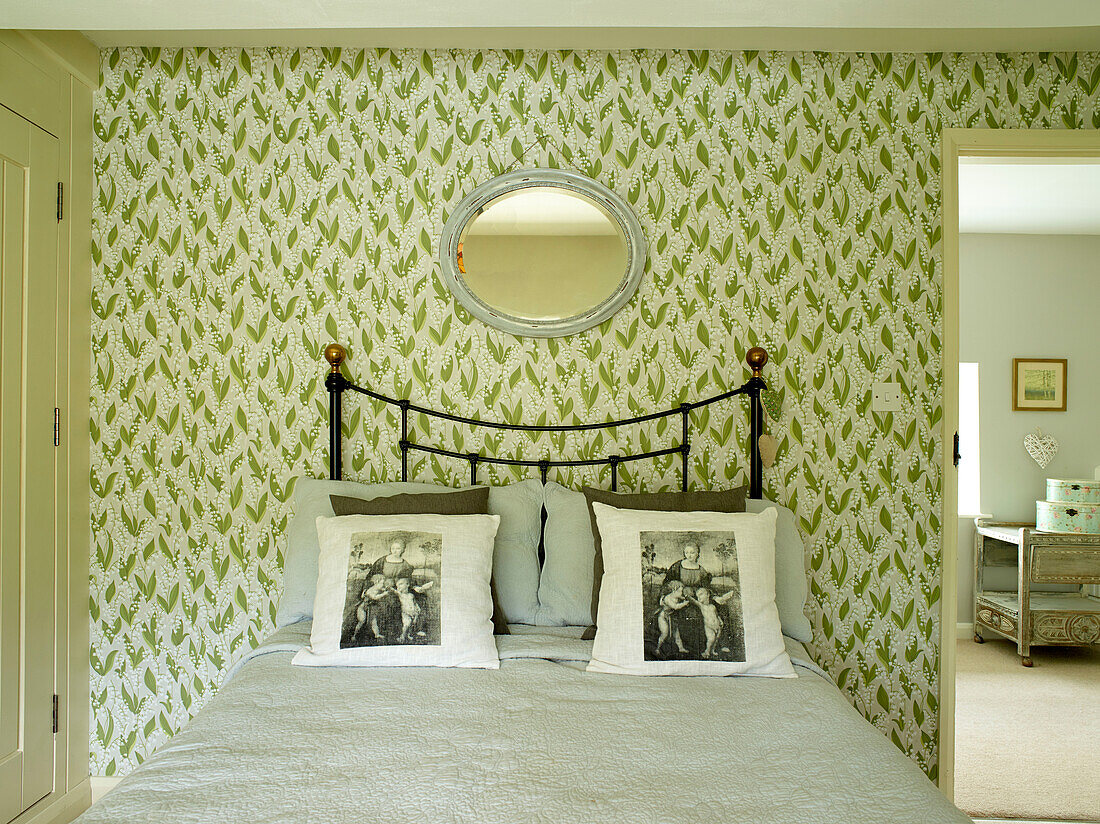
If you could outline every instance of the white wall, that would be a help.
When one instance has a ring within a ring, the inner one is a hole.
[[[1046,477],[1091,477],[1100,460],[1100,236],[969,234],[960,237],[960,360],[980,363],[981,510],[1001,520],[1034,521],[1036,500],[1044,498]],[[1012,412],[1012,359],[1016,357],[1068,358],[1067,412]],[[959,521],[959,622],[973,621],[973,522]],[[1038,427],[1060,441],[1058,456],[1045,470],[1039,468],[1022,446],[1023,436]]]

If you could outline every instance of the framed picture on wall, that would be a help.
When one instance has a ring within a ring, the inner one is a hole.
[[[1066,406],[1068,368],[1066,359],[1013,358],[1013,411],[1066,411]]]

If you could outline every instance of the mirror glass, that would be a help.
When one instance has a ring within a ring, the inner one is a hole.
[[[466,198],[449,221],[441,247],[443,271],[457,299],[476,316],[497,327],[520,335],[545,336],[570,334],[599,323],[623,305],[635,291],[646,258],[641,229],[629,208],[613,193],[584,176],[556,170],[536,170],[501,176]]]
[[[484,206],[467,225],[458,249],[458,267],[467,285],[484,303],[502,313],[537,320],[561,320],[578,315],[598,304],[618,288],[627,271],[628,249],[625,235],[619,225],[600,205],[577,193],[546,186],[527,188],[500,196]]]

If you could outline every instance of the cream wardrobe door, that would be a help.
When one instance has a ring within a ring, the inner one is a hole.
[[[53,790],[54,735],[53,731],[55,523],[53,422],[56,403],[57,297],[57,197],[58,147],[56,139],[0,106],[0,823],[9,821]]]

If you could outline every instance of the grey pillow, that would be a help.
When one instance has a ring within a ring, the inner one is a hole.
[[[544,489],[546,516],[544,535],[545,555],[538,587],[539,608],[535,623],[541,626],[590,626],[593,622],[591,605],[594,558],[593,536],[586,499],[582,493],[567,488],[553,481],[548,481]]]
[[[771,506],[778,510],[776,529],[776,603],[784,634],[802,643],[810,643],[813,639],[811,622],[804,612],[809,593],[807,567],[804,547],[798,528],[795,513],[790,509],[767,500],[749,498],[746,502],[746,511],[756,514]]]
[[[312,618],[318,571],[319,550],[316,517],[334,517],[330,496],[336,495],[370,500],[405,493],[451,494],[439,485],[407,482],[374,484],[306,478],[299,478],[295,485],[293,513],[288,525],[283,567],[284,573],[283,589],[276,615],[276,626],[281,627]],[[495,542],[493,570],[500,605],[508,623],[534,623],[538,609],[539,566],[538,559],[543,491],[541,482],[535,479],[489,489],[488,514],[498,514],[501,519]]]
[[[366,500],[361,498],[330,494],[330,500],[335,516],[358,515],[393,515],[410,514],[465,515],[488,514],[489,487],[475,487],[449,492],[410,494],[406,493]],[[495,635],[510,635],[507,622],[498,604],[495,580],[491,579],[490,587],[493,610],[492,620]]]

